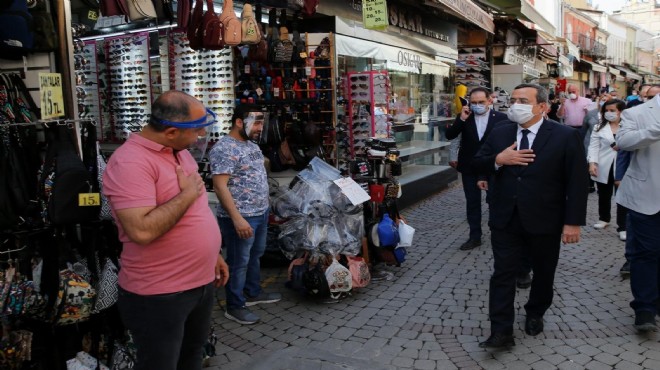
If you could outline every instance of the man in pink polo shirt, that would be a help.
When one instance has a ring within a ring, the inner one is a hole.
[[[559,99],[561,104],[556,115],[560,118],[563,118],[565,124],[571,127],[582,130],[583,126],[583,121],[590,107],[593,103],[589,98],[578,96],[579,92],[577,85],[569,84],[567,86],[567,92],[570,99],[563,98]]]
[[[182,370],[201,369],[202,349],[209,331],[215,286],[222,286],[228,281],[228,268],[220,254],[221,236],[217,222],[209,206],[203,181],[197,172],[198,165],[187,149],[198,137],[206,134],[205,127],[213,123],[213,114],[192,96],[178,91],[169,91],[160,96],[153,104],[150,121],[140,133],[134,133],[111,157],[103,177],[104,193],[108,198],[123,246],[120,263],[118,307],[124,324],[132,333],[137,349],[136,369],[175,369]]]

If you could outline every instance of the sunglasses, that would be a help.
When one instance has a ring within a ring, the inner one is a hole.
[[[351,84],[351,89],[355,90],[356,89],[360,88],[361,89],[367,89],[369,86],[366,84],[353,84],[352,86]]]
[[[349,78],[353,82],[355,82],[359,80],[362,81],[367,81],[368,77],[369,76],[353,76]]]

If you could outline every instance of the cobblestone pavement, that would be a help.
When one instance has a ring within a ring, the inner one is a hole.
[[[208,359],[210,369],[437,369],[660,369],[660,344],[656,335],[640,336],[633,329],[633,313],[629,305],[631,295],[628,280],[619,276],[624,246],[612,225],[601,231],[588,226],[583,228],[583,238],[580,244],[563,247],[556,276],[554,304],[545,315],[545,331],[535,338],[524,334],[524,305],[529,290],[518,290],[516,302],[516,346],[509,350],[489,351],[478,348],[478,343],[490,334],[487,312],[488,281],[492,270],[492,256],[485,216],[483,246],[468,252],[459,251],[459,246],[468,236],[462,188],[458,184],[403,211],[408,223],[416,228],[414,248],[408,248],[408,259],[401,268],[386,268],[395,274],[394,280],[374,282],[351,297],[334,304],[313,303],[285,288],[286,268],[265,269],[265,290],[282,292],[284,299],[278,303],[255,307],[262,319],[261,323],[249,326],[240,325],[225,319],[219,306],[213,315],[218,339],[217,356]],[[597,196],[594,192],[589,199],[588,225],[597,222]]]

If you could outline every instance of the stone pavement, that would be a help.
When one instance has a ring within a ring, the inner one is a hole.
[[[484,245],[466,253],[457,249],[468,236],[462,188],[458,184],[403,211],[404,216],[416,230],[414,247],[408,249],[408,259],[401,268],[387,267],[395,276],[393,280],[374,282],[340,303],[322,304],[312,302],[285,288],[286,268],[265,269],[265,290],[282,292],[283,300],[275,304],[256,306],[255,312],[261,316],[262,322],[251,326],[240,325],[225,319],[220,306],[213,314],[218,341],[216,356],[209,359],[209,369],[394,369],[403,368],[428,369],[660,369],[660,345],[657,334],[637,335],[632,327],[634,314],[629,305],[631,295],[628,280],[619,276],[619,269],[623,262],[624,243],[619,241],[614,226],[599,230],[584,226],[580,244],[563,247],[556,276],[554,304],[545,315],[545,331],[535,338],[524,334],[524,305],[529,290],[518,290],[516,302],[516,346],[510,350],[490,351],[478,348],[478,342],[490,335],[487,308],[488,280],[493,269],[486,215],[484,219]],[[588,225],[597,222],[597,196],[594,192],[589,199]],[[224,293],[219,290],[218,299],[222,300]]]

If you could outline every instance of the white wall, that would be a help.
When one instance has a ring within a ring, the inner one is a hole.
[[[622,65],[625,59],[626,43],[627,31],[626,26],[617,22],[611,18],[609,18],[607,24],[607,30],[610,34],[607,44],[607,56],[609,58],[609,64]]]

